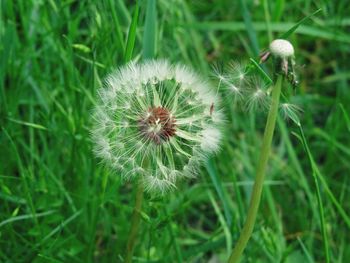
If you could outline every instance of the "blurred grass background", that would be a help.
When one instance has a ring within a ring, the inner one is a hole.
[[[89,130],[96,89],[100,87],[105,75],[126,60],[125,53],[127,37],[135,8],[135,2],[118,0],[84,1],[31,0],[25,1],[1,0],[0,35],[0,147],[0,262],[122,262],[133,207],[135,187],[131,184],[123,184],[116,175],[101,166],[92,154]],[[289,40],[295,45],[300,84],[293,99],[304,110],[301,119],[309,146],[321,174],[320,184],[332,262],[350,262],[350,206],[349,202],[350,164],[350,92],[349,88],[350,70],[350,9],[348,1],[277,0],[233,1],[225,0],[207,1],[157,0],[156,56],[191,65],[205,75],[210,75],[212,63],[226,64],[230,61],[246,61],[266,48],[271,40],[285,32],[301,19],[322,7],[322,11],[299,27]],[[146,197],[139,241],[135,253],[135,262],[225,262],[238,236],[246,215],[265,119],[265,113],[248,113],[237,108],[229,100],[225,100],[225,111],[228,120],[226,134],[221,153],[210,161],[196,180],[179,184],[178,190],[163,198]],[[315,188],[309,161],[300,141],[294,134],[297,130],[294,124],[280,119],[278,123],[261,206],[253,237],[248,245],[243,262],[325,262]],[[127,52],[127,56],[141,59],[147,1],[140,1],[139,17],[135,22],[135,49]]]

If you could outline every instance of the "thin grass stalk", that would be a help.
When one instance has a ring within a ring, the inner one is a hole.
[[[308,156],[309,161],[312,169],[312,174],[314,179],[316,190],[317,200],[318,204],[320,221],[321,227],[322,236],[326,261],[326,263],[330,263],[330,253],[327,234],[326,227],[323,204],[321,194],[319,183],[319,176],[320,176],[318,168],[314,160],[310,150],[307,143],[301,124],[298,125],[299,131],[302,141],[305,150]]]

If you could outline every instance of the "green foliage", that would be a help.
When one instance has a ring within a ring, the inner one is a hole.
[[[140,59],[143,55],[143,42],[148,43],[147,53],[191,65],[203,74],[210,75],[211,63],[218,62],[225,64],[231,60],[247,60],[268,47],[270,35],[277,37],[286,32],[299,21],[321,8],[321,12],[298,27],[288,39],[294,44],[300,85],[295,92],[294,102],[304,110],[300,118],[310,153],[306,153],[301,142],[291,133],[299,131],[294,122],[279,120],[264,188],[264,193],[253,237],[247,248],[243,262],[325,262],[322,236],[327,236],[331,262],[348,262],[350,258],[349,218],[350,214],[349,170],[350,142],[349,35],[350,7],[347,1],[230,1],[226,0],[210,1],[139,1],[139,10],[134,2],[118,0],[86,1],[0,1],[0,262],[121,262],[129,230],[135,186],[109,173],[93,156],[90,136],[91,122],[91,110],[95,103],[95,90],[102,85],[104,76],[114,68],[130,58]],[[210,259],[227,260],[229,246],[235,244],[245,218],[266,116],[265,112],[249,113],[239,110],[229,98],[222,94],[227,121],[226,137],[219,155],[211,160],[198,178],[178,185],[178,190],[163,198],[145,196],[140,235],[135,251],[135,262],[187,262],[206,262]],[[155,40],[152,44],[144,38],[146,19]],[[322,229],[317,198],[322,198],[324,220]],[[312,170],[319,172],[319,196],[316,190]],[[153,3],[158,11],[150,17],[145,16],[147,8],[154,8]],[[308,158],[311,153],[313,158],[313,168]],[[269,69],[258,68],[269,74]]]

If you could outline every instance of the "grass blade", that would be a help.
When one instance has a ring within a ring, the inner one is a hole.
[[[68,218],[62,222],[57,226],[41,240],[37,245],[38,246],[39,246],[45,242],[45,241],[53,236],[57,233],[63,230],[67,224],[68,224],[80,215],[83,211],[82,209],[73,214]]]
[[[302,35],[306,35],[311,37],[315,37],[319,39],[323,39],[330,40],[337,42],[350,43],[350,35],[342,32],[335,33],[328,29],[314,26],[301,25],[297,28],[295,33]],[[242,22],[229,22],[215,21],[206,22],[181,24],[182,27],[188,27],[197,29],[205,31],[230,31],[234,32],[245,31],[247,26]],[[279,32],[283,34],[285,31],[286,27],[293,27],[294,23],[284,22],[282,23],[271,23],[271,30],[274,32]],[[260,22],[253,22],[254,29],[258,32],[266,32],[266,27],[265,22],[258,21]],[[283,35],[279,36],[283,38]]]
[[[313,178],[314,178],[316,190],[319,212],[321,227],[322,234],[324,246],[324,251],[326,259],[326,262],[329,263],[330,261],[330,256],[328,240],[325,224],[324,209],[322,201],[320,189],[319,184],[319,171],[308,146],[304,133],[301,125],[298,125],[301,138],[303,146],[308,157],[311,166]]]
[[[208,190],[208,195],[214,209],[215,213],[216,213],[225,235],[226,241],[226,250],[228,254],[232,245],[232,237],[230,233],[230,228],[221,212],[220,208],[215,199],[211,191]]]
[[[34,123],[32,123],[24,121],[13,119],[11,118],[7,118],[9,121],[19,124],[30,127],[36,129],[43,130],[47,130],[47,128],[42,125]]]
[[[250,58],[250,61],[257,70],[260,75],[261,75],[263,79],[267,81],[270,86],[273,82],[272,80],[268,75],[261,67],[253,58]]]
[[[148,0],[147,5],[145,24],[144,30],[143,45],[143,58],[146,59],[150,59],[155,57],[156,49],[156,26],[157,20],[156,5],[156,1],[154,0]]]
[[[116,33],[116,45],[118,46],[118,50],[124,50],[124,43],[123,41],[121,28],[116,12],[113,4],[113,0],[109,0],[108,2],[110,10],[111,10],[112,18],[113,21],[115,25]]]
[[[289,37],[297,28],[307,20],[321,11],[323,9],[319,9],[317,10],[311,14],[305,17],[298,22],[291,28],[286,32],[280,36],[280,38],[285,39]]]
[[[208,162],[206,164],[206,169],[211,179],[217,193],[222,203],[224,210],[224,212],[228,226],[231,226],[232,221],[232,217],[227,199],[224,192],[220,178],[219,178],[212,160],[208,160]]]
[[[344,116],[345,121],[346,125],[348,131],[350,132],[350,120],[349,116],[344,107],[343,104],[339,103],[339,107],[340,107]]]
[[[138,1],[137,1],[129,30],[128,35],[124,57],[124,62],[127,62],[131,60],[132,59],[132,55],[135,44],[136,35],[137,25],[139,14],[139,5]]]
[[[276,2],[275,0],[275,5],[273,15],[272,17],[273,21],[279,21],[281,20],[281,16],[282,16],[285,4],[285,0],[277,0]]]
[[[247,7],[246,2],[247,1],[241,0],[240,0],[240,4],[243,15],[244,22],[248,33],[249,38],[251,42],[254,55],[255,56],[257,56],[259,53],[259,46],[256,34],[252,21],[251,16]]]
[[[36,218],[46,216],[52,214],[56,212],[56,210],[50,210],[48,211],[34,214],[29,214],[21,215],[6,219],[1,222],[0,223],[0,228],[5,225],[13,222],[18,221],[29,219],[33,219],[35,215]]]

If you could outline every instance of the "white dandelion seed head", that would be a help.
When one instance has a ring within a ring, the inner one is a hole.
[[[174,78],[175,79],[177,83],[181,83],[182,84],[187,88],[189,88],[188,85],[197,84],[198,80],[199,80],[194,72],[186,66],[179,64],[177,65],[175,65],[173,70]]]
[[[95,154],[113,170],[117,171],[123,179],[128,180],[138,179],[144,184],[146,191],[151,192],[163,193],[175,188],[177,178],[196,176],[198,168],[208,155],[218,150],[221,137],[220,128],[224,119],[219,104],[220,100],[209,84],[199,77],[194,71],[183,65],[172,65],[165,60],[151,60],[140,64],[132,62],[114,71],[107,77],[104,87],[98,91],[99,99],[93,115],[94,125],[91,130]]]
[[[294,50],[293,46],[289,41],[282,39],[276,39],[271,42],[269,47],[271,54],[275,56],[275,57],[286,58],[292,57],[294,54]]]

